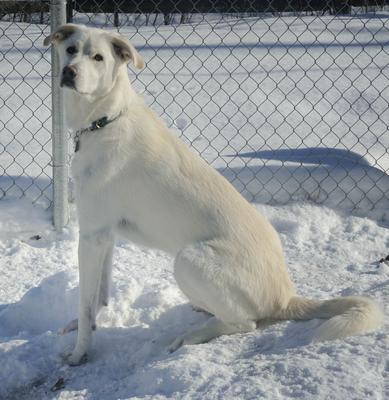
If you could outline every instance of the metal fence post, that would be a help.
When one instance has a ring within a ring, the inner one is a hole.
[[[67,224],[69,216],[68,203],[68,165],[67,161],[68,153],[68,137],[65,129],[64,116],[64,108],[63,93],[59,86],[60,68],[58,55],[53,45],[51,50],[52,70],[52,154],[53,176],[53,213],[54,225],[57,231],[62,231],[63,227]],[[66,0],[51,0],[51,33],[66,22]]]

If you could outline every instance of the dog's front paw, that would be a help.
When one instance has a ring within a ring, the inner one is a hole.
[[[64,362],[70,366],[78,366],[83,364],[87,362],[88,361],[88,357],[86,353],[82,354],[78,354],[77,352],[67,352],[69,353],[64,353],[61,355]]]

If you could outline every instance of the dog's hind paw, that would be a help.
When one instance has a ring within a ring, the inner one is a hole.
[[[78,329],[78,319],[73,319],[75,320],[70,321],[66,326],[60,329],[59,329],[58,333],[61,335],[64,335],[70,332],[74,331]]]
[[[169,353],[173,353],[174,352],[184,345],[185,340],[183,336],[179,336],[169,345],[168,350]]]

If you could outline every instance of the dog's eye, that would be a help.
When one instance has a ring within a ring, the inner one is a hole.
[[[73,54],[77,53],[77,48],[75,46],[71,46],[66,49],[66,50],[68,54]]]
[[[99,54],[97,54],[93,57],[94,59],[94,60],[98,61],[102,61],[103,60],[103,56]]]

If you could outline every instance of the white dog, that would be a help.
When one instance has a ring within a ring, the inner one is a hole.
[[[252,331],[260,320],[294,319],[305,320],[315,318],[329,319],[317,329],[315,339],[332,339],[366,332],[376,329],[382,321],[382,311],[370,300],[363,297],[348,297],[325,301],[311,300],[298,297],[288,274],[279,237],[271,225],[220,175],[169,131],[162,120],[144,104],[143,100],[132,90],[127,71],[127,63],[131,61],[138,70],[144,67],[144,61],[127,39],[117,34],[67,23],[44,40],[45,45],[54,44],[59,52],[62,72],[61,85],[65,90],[67,119],[69,127],[75,134],[75,155],[72,164],[72,172],[76,185],[76,199],[80,229],[79,240],[79,267],[80,289],[79,318],[69,323],[63,331],[78,329],[77,343],[72,353],[67,356],[67,363],[75,365],[85,362],[98,312],[108,301],[112,254],[116,235],[123,236],[134,242],[167,251],[174,256],[174,274],[178,285],[193,305],[213,315],[206,324],[177,338],[171,346],[172,352],[182,345],[202,343],[221,335]]]

